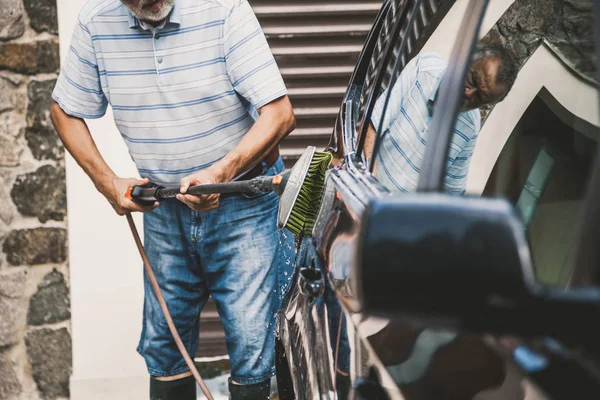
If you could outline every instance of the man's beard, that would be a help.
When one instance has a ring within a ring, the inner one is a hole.
[[[175,0],[122,0],[122,3],[128,7],[132,14],[140,20],[157,23],[165,19],[173,8]],[[163,3],[157,8],[145,7],[155,2],[156,1]]]

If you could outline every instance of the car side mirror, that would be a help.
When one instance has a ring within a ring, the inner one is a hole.
[[[367,208],[361,220],[354,281],[362,313],[391,318],[409,318],[430,326],[466,329],[479,332],[511,333],[523,335],[553,335],[558,338],[581,340],[581,334],[597,336],[599,328],[590,328],[590,322],[600,317],[600,289],[586,289],[562,291],[542,286],[536,283],[523,225],[510,203],[501,199],[473,198],[440,194],[409,194],[374,200]]]

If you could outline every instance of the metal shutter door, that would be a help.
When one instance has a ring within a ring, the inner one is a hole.
[[[380,0],[326,0],[322,1],[292,0],[249,0],[260,22],[287,86],[297,120],[297,128],[282,142],[281,151],[287,167],[291,167],[308,145],[314,145],[319,149],[325,148],[334,125],[341,102],[357,59],[381,4]],[[223,328],[213,302],[211,299],[201,314],[199,357],[207,357],[226,354]]]

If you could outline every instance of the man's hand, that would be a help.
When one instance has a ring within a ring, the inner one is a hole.
[[[148,211],[158,206],[158,202],[151,206],[141,206],[124,197],[128,188],[137,185],[144,185],[148,183],[147,179],[142,180],[136,179],[125,179],[117,177],[101,156],[83,119],[66,114],[56,101],[52,101],[50,116],[61,140],[65,147],[94,183],[99,192],[103,194],[120,216],[132,211]]]
[[[209,211],[217,208],[219,204],[219,195],[205,195],[201,196],[185,195],[190,185],[218,183],[231,181],[235,177],[263,160],[295,126],[295,118],[291,104],[287,96],[282,96],[258,109],[259,118],[238,144],[224,157],[208,168],[186,177],[181,180],[181,194],[177,198],[191,208],[198,211]]]
[[[223,174],[214,168],[207,168],[181,179],[180,184],[180,191],[182,194],[177,194],[177,199],[184,203],[189,207],[194,210],[203,212],[212,210],[217,208],[219,204],[219,194],[204,195],[198,196],[185,194],[190,186],[193,186],[201,184],[207,184],[220,183],[224,181]]]
[[[140,205],[125,197],[126,192],[129,188],[138,185],[140,186],[145,185],[150,181],[146,178],[142,179],[114,177],[103,183],[103,186],[98,186],[98,190],[102,193],[116,211],[118,215],[124,215],[129,212],[140,212],[149,211],[157,207],[160,203],[156,202],[150,206],[146,206]]]

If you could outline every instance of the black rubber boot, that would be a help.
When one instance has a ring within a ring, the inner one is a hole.
[[[193,375],[185,378],[172,381],[162,381],[151,378],[150,383],[150,400],[196,400],[196,383]]]
[[[349,376],[338,373],[336,375],[336,384],[337,400],[348,400],[349,396],[351,384],[351,380]]]
[[[231,377],[229,380],[229,384],[230,400],[268,400],[270,397],[270,380],[261,383],[249,385],[240,385],[232,383]]]

